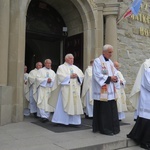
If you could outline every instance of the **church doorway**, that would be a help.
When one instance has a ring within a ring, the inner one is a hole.
[[[75,57],[75,64],[81,68],[82,70],[83,68],[83,33],[68,36],[67,27],[64,20],[63,19],[59,12],[53,7],[47,3],[42,0],[31,0],[31,1],[28,8],[26,19],[26,39],[25,60],[25,64],[28,68],[28,72],[33,69],[35,68],[35,64],[39,61],[43,63],[45,59],[51,58],[52,62],[52,68],[55,72],[56,71],[58,66],[64,61],[64,56],[68,53],[72,53]]]
[[[38,0],[32,0],[28,8],[26,22],[26,48],[25,59],[25,63],[28,67],[28,71],[32,70],[35,66],[36,62],[40,61],[43,63],[45,59],[51,58],[52,62],[52,69],[56,71],[57,67],[60,63],[61,55],[61,51],[62,49],[61,44],[63,41],[66,35],[63,34],[63,27],[67,27],[66,26],[62,18],[58,12],[52,7],[46,3]]]

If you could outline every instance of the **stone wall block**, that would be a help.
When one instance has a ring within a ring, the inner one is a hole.
[[[14,88],[10,86],[0,86],[0,125],[4,125],[12,122],[12,106],[14,95]]]

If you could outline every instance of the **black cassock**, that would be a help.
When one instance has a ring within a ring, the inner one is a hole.
[[[146,119],[144,118],[138,117],[134,126],[130,133],[127,135],[127,137],[133,139],[138,145],[139,143],[141,147],[146,149],[150,150],[150,119]]]
[[[110,100],[106,102],[102,101],[94,100],[93,113],[93,132],[99,132],[103,134],[109,135],[113,135],[119,133],[120,131],[120,126],[118,116],[117,105],[115,100]]]

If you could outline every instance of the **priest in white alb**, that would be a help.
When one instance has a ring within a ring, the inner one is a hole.
[[[42,69],[42,64],[41,62],[37,62],[36,64],[36,68],[30,71],[29,74],[28,79],[29,93],[29,106],[30,112],[32,115],[33,113],[35,117],[40,117],[39,111],[37,107],[37,101],[36,103],[37,99],[35,99],[34,94],[36,90],[35,77],[36,79],[38,71],[41,67]]]
[[[85,71],[84,76],[83,84],[82,89],[82,100],[85,116],[86,118],[90,118],[93,117],[93,106],[92,91],[92,69],[93,61],[95,60],[91,60],[90,63],[90,64]]]
[[[113,48],[111,45],[107,44],[103,47],[102,55],[95,59],[93,64],[92,71],[92,93],[94,101],[93,110],[93,132],[99,132],[103,134],[110,135],[118,134],[120,132],[120,128],[118,114],[116,101],[117,99],[117,95],[116,91],[117,87],[119,90],[120,86],[120,80],[118,77],[118,73],[113,63],[110,59],[113,53]]]
[[[50,59],[46,59],[44,63],[44,67],[38,70],[38,72],[36,80],[37,94],[38,94],[37,101],[37,106],[40,110],[40,115],[42,119],[41,121],[44,123],[49,121],[50,117],[50,112],[54,112],[54,108],[48,104],[48,100],[51,96],[51,92],[53,91],[53,87],[55,79],[56,74],[55,73],[51,68],[52,61]]]
[[[132,139],[139,145],[143,148],[149,150],[150,150],[150,68],[146,68],[143,70],[142,77],[140,83],[140,91],[139,95],[137,111],[138,111],[138,116],[135,124],[133,128],[129,134],[128,133],[127,137]]]
[[[117,94],[118,98],[117,97],[117,102],[118,116],[120,121],[124,119],[125,119],[125,112],[127,111],[126,96],[124,89],[125,87],[126,81],[123,76],[121,72],[119,71],[120,65],[116,60],[114,63],[114,67],[116,68],[118,72],[118,76],[120,80],[120,89],[116,89]]]
[[[29,104],[29,91],[28,82],[28,78],[29,74],[27,72],[27,67],[25,64],[24,69],[24,114],[25,116],[29,116],[30,115]]]
[[[137,110],[139,97],[140,95],[141,82],[143,73],[144,73],[144,69],[146,69],[150,67],[150,59],[146,59],[142,65],[141,66],[139,70],[135,81],[133,87],[129,96],[129,100],[131,103],[134,109],[135,109],[134,118],[136,120],[138,116],[138,112]]]
[[[67,54],[65,57],[65,63],[59,66],[57,70],[58,86],[60,89],[58,95],[58,100],[56,106],[56,107],[52,120],[52,122],[66,125],[72,124],[73,125],[80,125],[81,123],[81,116],[79,115],[83,114],[83,109],[81,100],[80,96],[80,92],[81,86],[84,76],[84,75],[80,69],[77,66],[73,65],[74,61],[74,56],[71,54]]]

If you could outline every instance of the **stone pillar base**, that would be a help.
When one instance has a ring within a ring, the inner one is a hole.
[[[13,102],[14,88],[10,86],[0,86],[0,125],[4,125],[12,122],[12,118]]]

